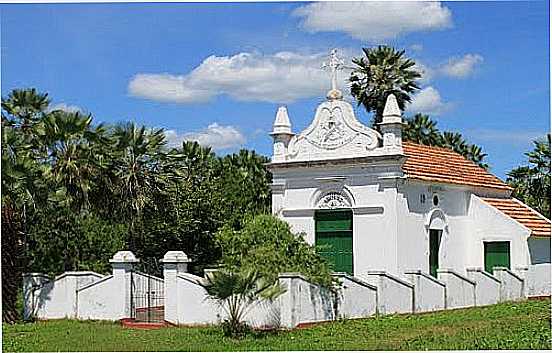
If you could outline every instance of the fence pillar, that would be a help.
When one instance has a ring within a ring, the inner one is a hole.
[[[111,263],[112,267],[113,280],[116,288],[113,293],[113,299],[115,302],[115,307],[121,308],[117,316],[121,318],[128,318],[132,317],[131,298],[132,294],[131,283],[131,273],[135,263],[140,262],[131,251],[118,251],[109,262]]]
[[[183,251],[168,251],[160,262],[163,264],[164,288],[164,309],[165,321],[172,322],[170,323],[178,324],[178,310],[179,302],[185,300],[179,296],[177,278],[178,274],[188,272],[188,263],[191,261]]]

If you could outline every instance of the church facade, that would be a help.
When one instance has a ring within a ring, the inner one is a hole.
[[[419,145],[402,140],[402,116],[394,95],[388,97],[379,131],[366,127],[356,118],[352,107],[334,86],[326,100],[318,106],[312,124],[299,134],[293,134],[287,108],[279,107],[271,134],[274,140],[272,162],[267,166],[273,175],[272,194],[272,213],[289,223],[294,232],[302,232],[307,242],[316,245],[319,252],[328,259],[336,272],[346,272],[359,278],[371,271],[383,271],[401,277],[408,271],[421,271],[436,277],[439,269],[449,269],[465,274],[468,268],[481,268],[491,273],[494,266],[507,267],[514,272],[535,264],[550,263],[550,220],[512,197],[512,189],[494,175],[449,149]]]

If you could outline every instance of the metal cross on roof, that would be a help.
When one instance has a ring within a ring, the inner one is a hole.
[[[330,68],[332,86],[332,90],[337,90],[337,71],[343,69],[344,61],[338,56],[338,52],[335,48],[331,50],[329,57],[329,62],[324,62],[321,67],[325,69]]]

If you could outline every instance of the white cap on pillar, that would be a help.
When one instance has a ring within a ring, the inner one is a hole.
[[[182,251],[169,251],[163,256],[165,257],[159,261],[162,263],[187,263],[191,262],[191,261],[186,254]]]
[[[130,251],[119,251],[113,256],[114,257],[108,261],[111,263],[135,263],[139,262],[139,258],[138,260],[135,255]]]

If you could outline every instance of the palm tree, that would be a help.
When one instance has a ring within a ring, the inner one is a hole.
[[[2,242],[2,315],[4,322],[12,323],[16,321],[19,316],[16,307],[17,293],[21,283],[21,274],[25,265],[23,258],[26,242],[27,209],[35,206],[35,199],[41,178],[39,166],[34,162],[32,152],[22,135],[13,128],[8,126],[2,126]]]
[[[419,87],[416,81],[422,75],[414,69],[415,62],[405,56],[405,50],[398,51],[392,47],[384,46],[379,46],[375,48],[363,48],[364,57],[353,58],[352,62],[355,65],[349,79],[351,83],[351,94],[357,101],[359,105],[363,105],[366,111],[374,113],[373,122],[374,127],[381,122],[384,108],[386,100],[389,94],[394,94],[397,100],[400,109],[404,110],[407,103],[411,102],[411,96]]]
[[[481,167],[485,169],[489,169],[489,165],[482,160],[488,155],[484,153],[483,153],[481,147],[476,145],[471,144],[473,145],[469,145],[469,147],[466,152],[465,157]]]
[[[114,151],[115,155],[113,168],[116,181],[115,187],[122,203],[122,207],[127,210],[126,215],[130,223],[130,234],[129,245],[131,250],[135,250],[135,234],[137,225],[141,220],[143,210],[151,193],[159,189],[159,172],[162,168],[161,163],[165,139],[165,135],[162,129],[153,129],[149,130],[144,126],[138,127],[133,122],[115,126],[111,135],[114,141]]]
[[[465,155],[468,153],[468,145],[461,133],[445,131],[442,135],[442,141],[440,145],[443,147],[447,147],[460,154]]]
[[[225,335],[235,338],[241,337],[247,332],[248,326],[244,323],[245,317],[255,302],[262,301],[272,301],[285,292],[278,282],[272,283],[261,276],[255,271],[251,270],[235,273],[221,270],[213,273],[207,276],[204,286],[209,298],[217,301],[228,317],[223,324],[223,328]]]
[[[26,90],[13,90],[7,97],[2,99],[2,157],[2,294],[2,300],[3,306],[2,315],[4,322],[13,323],[20,316],[16,309],[17,293],[21,283],[21,274],[25,266],[24,253],[27,237],[27,210],[44,201],[43,195],[46,189],[43,184],[42,171],[40,166],[36,161],[38,138],[40,131],[39,125],[49,104],[47,94],[38,94],[34,88]]]
[[[414,116],[414,117],[406,119],[406,125],[403,129],[403,138],[408,141],[431,146],[439,146],[441,143],[441,136],[436,126],[436,122],[432,121],[427,115],[419,113]]]
[[[518,198],[544,215],[550,218],[550,172],[551,168],[550,159],[550,149],[551,137],[548,133],[546,138],[533,141],[535,149],[525,154],[528,158],[529,165],[522,166],[515,168],[508,173],[507,183],[511,185],[514,189],[514,196]]]
[[[50,103],[47,93],[39,93],[33,88],[29,89],[16,89],[10,92],[7,98],[2,99],[2,109],[11,117],[10,122],[20,127],[25,131],[31,129],[33,125],[42,119]]]
[[[102,125],[91,127],[92,115],[84,115],[78,112],[53,111],[44,120],[44,125],[43,145],[46,150],[46,160],[49,167],[46,171],[46,176],[52,179],[55,184],[62,188],[54,197],[59,201],[73,207],[77,211],[89,208],[89,192],[96,169],[96,157],[100,156],[93,148],[94,143],[100,143],[100,138],[105,131]]]

